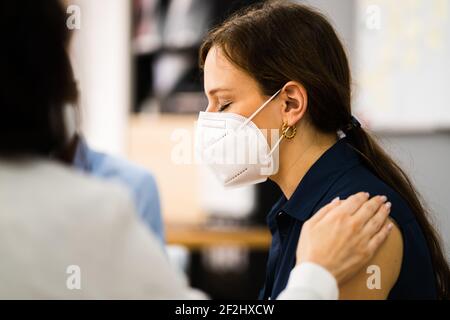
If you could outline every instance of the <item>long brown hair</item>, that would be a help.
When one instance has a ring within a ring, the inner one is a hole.
[[[351,75],[345,50],[333,28],[324,16],[314,10],[303,5],[285,2],[269,1],[246,9],[232,16],[226,21],[208,34],[200,50],[199,57],[200,68],[203,68],[207,54],[213,46],[219,47],[230,61],[253,77],[258,83],[264,94],[271,95],[290,80],[299,81],[308,92],[308,102],[307,117],[314,127],[326,133],[336,132],[344,128],[351,120]],[[407,175],[385,152],[379,145],[363,128],[357,127],[347,133],[348,140],[352,146],[362,157],[366,164],[376,175],[400,194],[408,203],[423,231],[429,248],[436,277],[439,299],[449,298],[450,270],[443,253],[437,233],[429,221],[427,211],[422,205],[417,192]]]

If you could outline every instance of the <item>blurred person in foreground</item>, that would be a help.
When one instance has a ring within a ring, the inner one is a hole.
[[[204,294],[188,287],[185,279],[170,266],[155,235],[146,228],[135,213],[131,198],[122,186],[82,175],[60,161],[70,139],[64,118],[65,106],[76,102],[78,95],[67,51],[70,36],[65,23],[65,10],[59,1],[13,0],[0,2],[1,39],[5,45],[0,54],[1,85],[0,90],[0,213],[0,298],[50,298],[54,299],[103,298],[175,299],[204,298]],[[297,266],[292,270],[289,284],[279,297],[287,299],[337,299],[339,284],[344,283],[369,261],[386,238],[392,226],[385,221],[390,211],[385,198],[378,196],[369,200],[369,194],[360,193],[345,200],[337,199],[324,207],[304,227],[297,251]],[[67,272],[75,266],[81,271],[81,290],[69,290]]]

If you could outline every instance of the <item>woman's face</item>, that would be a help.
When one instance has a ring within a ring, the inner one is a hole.
[[[213,46],[208,53],[204,66],[204,84],[205,90],[208,100],[207,112],[230,112],[238,114],[248,118],[265,102],[270,98],[262,93],[256,81],[243,71],[230,62],[219,48]],[[283,121],[281,112],[282,108],[281,101],[276,97],[251,120],[261,129],[280,129]]]

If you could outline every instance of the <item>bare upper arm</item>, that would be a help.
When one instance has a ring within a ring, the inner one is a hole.
[[[354,277],[344,284],[340,286],[340,299],[386,299],[390,291],[397,280],[399,275],[403,256],[403,240],[400,230],[393,220],[390,220],[395,223],[391,233],[370,262]],[[377,280],[378,275],[379,279],[380,288],[376,288]],[[370,268],[368,266],[375,266]]]

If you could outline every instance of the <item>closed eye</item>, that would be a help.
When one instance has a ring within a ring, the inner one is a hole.
[[[227,109],[231,104],[231,102],[220,106],[219,105],[219,110],[217,111],[221,112]]]

